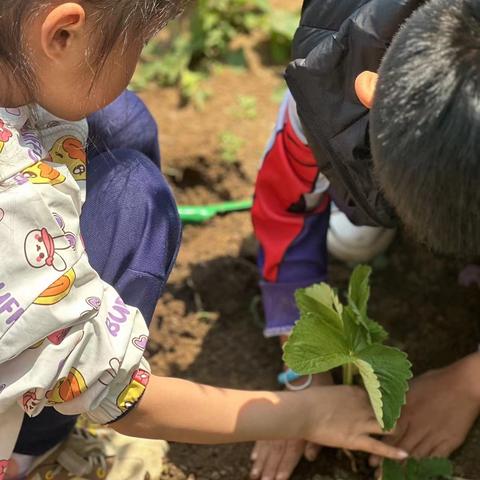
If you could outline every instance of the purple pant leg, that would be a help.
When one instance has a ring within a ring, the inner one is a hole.
[[[100,154],[110,150],[126,148],[140,152],[151,159],[156,165],[160,166],[160,152],[157,126],[151,114],[141,99],[134,92],[126,91],[111,104],[102,110],[93,114],[88,120],[89,126],[89,142],[87,156],[90,160]]]
[[[295,291],[300,288],[304,288],[316,283],[326,281],[327,275],[327,256],[326,237],[328,229],[330,214],[330,208],[321,214],[306,217],[302,231],[287,251],[283,259],[276,282],[261,281],[261,285],[266,324],[264,333],[268,337],[288,334],[300,316],[295,301]],[[259,269],[262,271],[264,254],[260,247],[258,258]]]
[[[127,304],[138,307],[148,324],[151,320],[158,298],[162,293],[175,260],[180,242],[181,227],[175,202],[170,189],[160,171],[148,157],[134,150],[121,149],[99,155],[89,166],[88,201],[84,208],[81,219],[81,224],[84,240],[90,263],[106,282],[114,286]]]

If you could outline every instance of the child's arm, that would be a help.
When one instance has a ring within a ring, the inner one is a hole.
[[[203,444],[214,443],[227,443],[266,439],[306,438],[324,445],[373,452],[379,455],[396,459],[404,459],[406,454],[373,438],[368,435],[383,433],[375,419],[367,398],[363,391],[354,387],[331,387],[313,388],[299,393],[283,392],[279,393],[242,391],[216,388],[171,378],[152,377],[143,397],[135,408],[112,426],[122,434],[150,438],[161,438],[173,441]]]

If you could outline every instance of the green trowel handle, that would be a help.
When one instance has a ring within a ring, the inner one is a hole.
[[[249,210],[252,206],[253,202],[250,198],[249,200],[237,201],[233,201],[215,204],[194,206],[179,206],[178,209],[181,220],[185,223],[203,223],[213,218],[218,214],[238,211]]]

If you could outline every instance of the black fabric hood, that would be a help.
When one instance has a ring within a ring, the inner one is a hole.
[[[287,68],[286,81],[297,103],[298,113],[304,127],[307,138],[322,171],[331,181],[334,199],[355,224],[394,227],[396,223],[395,213],[383,197],[372,175],[372,162],[369,143],[369,111],[359,102],[354,89],[355,78],[364,70],[377,71],[393,37],[404,21],[425,0],[304,0],[301,22],[294,39],[293,50],[294,61]]]

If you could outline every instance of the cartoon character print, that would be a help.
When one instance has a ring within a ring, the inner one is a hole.
[[[65,328],[57,331],[51,334],[47,337],[46,338],[53,344],[58,346],[59,345],[64,341],[71,329],[71,327],[67,328]],[[39,348],[43,345],[45,339],[43,339],[28,348],[32,350]]]
[[[65,176],[51,166],[43,162],[38,162],[33,165],[27,168],[22,171],[22,176],[29,182],[33,184],[49,184],[53,186],[61,184],[65,182],[66,178]]]
[[[6,475],[9,462],[8,460],[0,460],[0,480],[4,480]]]
[[[24,249],[27,261],[32,268],[39,268],[50,267],[60,272],[66,271],[67,265],[60,252],[71,248],[75,250],[77,241],[74,233],[65,231],[65,225],[62,218],[57,214],[53,214],[59,226],[63,231],[63,235],[53,237],[46,228],[36,229],[28,233],[25,240]]]
[[[38,399],[36,394],[36,390],[32,390],[25,393],[22,398],[22,403],[24,411],[28,414],[31,414],[40,403],[40,399]]]
[[[49,153],[52,161],[58,163],[66,165],[76,181],[85,181],[87,177],[86,154],[84,146],[77,138],[70,136],[65,136],[56,141]]]
[[[73,269],[66,273],[72,273],[74,275],[68,279],[72,282],[68,285],[68,292],[65,290],[65,285],[61,286],[64,290],[58,295],[55,289],[57,284],[60,285],[60,281],[66,276],[63,276],[41,295],[34,303],[40,305],[52,305],[60,301],[67,296],[71,289],[75,279],[75,275]],[[82,313],[80,317],[83,320],[88,315],[89,319],[93,319],[98,314],[101,304],[101,300],[97,297],[88,297],[85,302],[93,309]],[[64,341],[72,327],[68,327],[55,332],[46,337],[51,343],[58,346]],[[43,345],[45,339],[43,339],[28,348],[31,350],[39,348]],[[51,289],[51,295],[48,294]]]
[[[88,388],[85,380],[81,372],[72,367],[67,377],[60,379],[51,390],[46,393],[46,397],[50,405],[61,404],[72,400],[83,394]]]
[[[46,338],[53,344],[58,346],[59,345],[64,341],[69,332],[70,332],[71,328],[64,328],[53,333]]]
[[[146,371],[142,369],[138,369],[133,373],[131,381],[129,385],[122,391],[117,400],[117,405],[121,412],[123,413],[127,411],[135,405],[140,399],[144,393],[148,384],[150,378],[150,374]]]
[[[53,237],[45,227],[41,229],[34,230],[29,233],[25,240],[25,253],[27,261],[31,267],[36,268],[51,267],[60,272],[65,271],[67,266],[65,261],[58,251],[69,249],[70,245],[64,243],[64,235],[57,237]]]
[[[44,291],[40,295],[33,303],[37,305],[41,305],[50,306],[58,303],[68,296],[73,286],[76,279],[76,275],[73,269],[70,269],[53,283]]]
[[[85,300],[90,309],[83,312],[80,317],[81,320],[84,321],[92,320],[98,316],[101,306],[102,303],[100,298],[96,297],[92,296],[94,297],[89,297]]]
[[[99,383],[103,384],[104,386],[108,386],[116,377],[120,369],[121,365],[121,361],[117,358],[112,358],[109,362],[109,364],[110,368],[105,371],[100,377],[99,379]]]
[[[0,120],[0,152],[1,154],[3,150],[5,145],[10,139],[13,135],[10,129],[9,129],[5,126],[5,122],[1,119]]]

